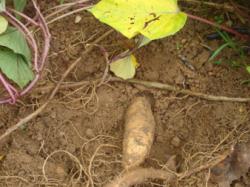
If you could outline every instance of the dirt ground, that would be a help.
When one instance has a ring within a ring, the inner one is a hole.
[[[143,166],[148,167],[162,168],[171,156],[176,155],[177,161],[177,172],[183,172],[202,165],[222,154],[237,142],[246,142],[250,140],[250,103],[210,101],[164,90],[153,89],[134,84],[118,82],[107,82],[99,86],[95,80],[101,78],[105,69],[106,63],[100,50],[96,48],[86,56],[82,55],[88,44],[111,28],[98,22],[93,16],[86,12],[82,12],[61,20],[50,25],[52,37],[51,49],[47,64],[41,80],[33,91],[15,105],[0,105],[0,134],[39,107],[46,101],[49,93],[48,87],[55,84],[64,72],[77,57],[83,56],[83,60],[64,82],[74,82],[87,81],[77,87],[60,89],[48,107],[37,117],[0,143],[0,186],[16,187],[21,186],[29,187],[38,186],[71,186],[75,187],[96,186],[102,186],[122,172],[122,144],[124,129],[124,114],[132,98],[139,92],[147,91],[153,94],[155,101],[153,112],[157,124],[155,138],[150,154]],[[205,36],[215,30],[211,27],[190,19],[184,29],[174,36],[154,42],[136,52],[136,56],[140,62],[140,66],[137,71],[136,79],[166,83],[199,92],[215,95],[235,97],[249,97],[250,86],[241,82],[250,79],[250,75],[242,68],[231,67],[227,62],[240,60],[239,55],[229,48],[222,51],[218,57],[224,61],[220,66],[208,61],[210,53],[206,46],[214,50],[223,44],[222,40],[207,40]],[[131,46],[130,42],[118,33],[114,32],[98,44],[105,47],[111,57]],[[209,181],[209,170],[205,170],[176,182],[174,186],[187,187],[217,186]],[[238,25],[242,25],[234,15],[213,8],[182,4],[186,11],[191,11],[198,15],[206,15],[211,19],[218,15],[227,15]],[[245,175],[233,186],[250,186],[250,178]],[[49,7],[53,7],[57,3],[46,0],[39,3],[44,13]],[[149,181],[141,186],[164,186],[163,181]],[[187,58],[193,68],[184,64],[180,58]],[[83,19],[78,23],[74,23],[77,14]],[[249,62],[250,58],[248,53],[243,62]]]

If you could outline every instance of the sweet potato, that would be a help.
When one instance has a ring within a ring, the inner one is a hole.
[[[123,144],[123,165],[125,169],[135,168],[140,165],[144,161],[150,150],[153,142],[155,129],[155,122],[151,107],[152,100],[149,96],[144,94],[145,95],[140,95],[135,97],[132,101],[127,111],[125,119],[125,130]]]

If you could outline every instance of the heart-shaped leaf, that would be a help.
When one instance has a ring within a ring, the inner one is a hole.
[[[136,72],[136,68],[138,67],[138,64],[135,57],[132,55],[130,55],[123,58],[119,59],[115,61],[110,64],[110,70],[117,76],[124,79],[129,79],[134,77]]]
[[[25,38],[21,32],[16,29],[12,27],[8,27],[6,31],[0,35],[0,46],[2,46],[10,49],[15,53],[22,55],[25,58],[26,62],[31,63],[31,52]]]
[[[0,34],[4,33],[6,30],[8,26],[8,22],[4,17],[0,15]]]
[[[174,34],[182,28],[185,24],[187,17],[187,15],[179,10],[177,3],[177,0],[159,0],[155,1],[151,0],[147,1],[143,0],[102,0],[96,5],[89,10],[96,18],[105,23],[111,26],[120,32],[128,38],[131,38],[138,34],[141,34],[151,40],[162,38]]]
[[[34,79],[34,75],[31,69],[31,68],[26,62],[23,56],[19,54],[17,54],[10,50],[6,48],[0,48],[0,68],[3,73],[10,79],[16,83],[21,88],[25,87],[28,83]]]

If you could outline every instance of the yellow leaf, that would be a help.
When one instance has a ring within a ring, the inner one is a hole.
[[[0,34],[4,33],[6,30],[8,26],[8,22],[4,17],[0,15]]]
[[[152,40],[162,38],[171,35],[173,35],[178,31],[185,25],[187,16],[186,15],[185,13],[181,12],[177,14],[162,15],[157,21],[153,22],[146,27],[146,28],[141,31],[141,34]]]
[[[125,79],[129,79],[134,77],[136,72],[136,69],[139,65],[136,60],[136,58],[132,55],[128,55],[130,56],[127,56],[111,63],[110,66],[110,70],[118,77]]]
[[[151,40],[162,38],[167,36],[172,35],[178,31],[183,27],[185,23],[187,18],[186,14],[180,11],[177,4],[177,0],[118,0],[102,0],[96,5],[89,10],[96,18],[105,23],[111,26],[120,32],[128,38],[132,38],[138,34],[142,34]]]

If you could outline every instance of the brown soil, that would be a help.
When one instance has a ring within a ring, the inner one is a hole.
[[[102,186],[123,171],[121,166],[124,114],[128,105],[135,94],[142,91],[148,91],[152,93],[156,102],[153,108],[154,115],[157,125],[155,139],[151,152],[144,166],[149,167],[161,168],[173,154],[177,156],[178,172],[188,170],[202,165],[227,150],[237,142],[244,142],[249,140],[250,122],[249,112],[250,104],[233,102],[215,102],[187,96],[164,90],[150,89],[137,85],[125,83],[111,82],[98,86],[93,80],[102,77],[106,64],[101,52],[97,47],[90,53],[84,59],[65,81],[70,82],[76,82],[86,80],[86,84],[75,88],[60,90],[48,107],[37,117],[0,143],[0,186],[72,186],[77,187],[84,186]],[[172,37],[153,42],[135,53],[140,63],[136,77],[138,79],[171,84],[195,91],[215,95],[220,95],[234,97],[249,97],[250,86],[241,84],[242,81],[250,79],[250,75],[242,68],[234,68],[225,62],[232,59],[236,61],[240,58],[232,49],[227,49],[220,53],[220,57],[224,63],[220,66],[207,61],[210,53],[204,46],[206,45],[215,50],[223,41],[207,41],[205,35],[214,31],[212,27],[189,20],[184,29],[176,35]],[[79,24],[74,23],[75,15],[50,25],[53,40],[50,55],[42,78],[34,91],[13,106],[7,105],[0,106],[0,134],[20,120],[36,109],[46,101],[48,91],[47,87],[58,81],[63,73],[76,58],[81,55],[87,45],[110,28],[100,23],[88,13],[84,12],[79,14],[82,18]],[[110,36],[100,43],[108,52],[112,56],[130,46],[129,42],[118,33],[113,32]],[[209,171],[205,170],[190,177],[180,181],[174,186],[206,186]],[[180,56],[186,57],[195,69],[191,69],[181,62]],[[163,186],[162,181],[150,181],[142,186]],[[55,5],[49,1],[45,1],[40,4],[44,10]],[[222,13],[206,7],[206,11],[217,15]],[[240,181],[246,186],[250,185],[249,179],[244,178]],[[245,62],[249,62],[250,56],[246,56]],[[209,183],[210,186],[217,186]]]

